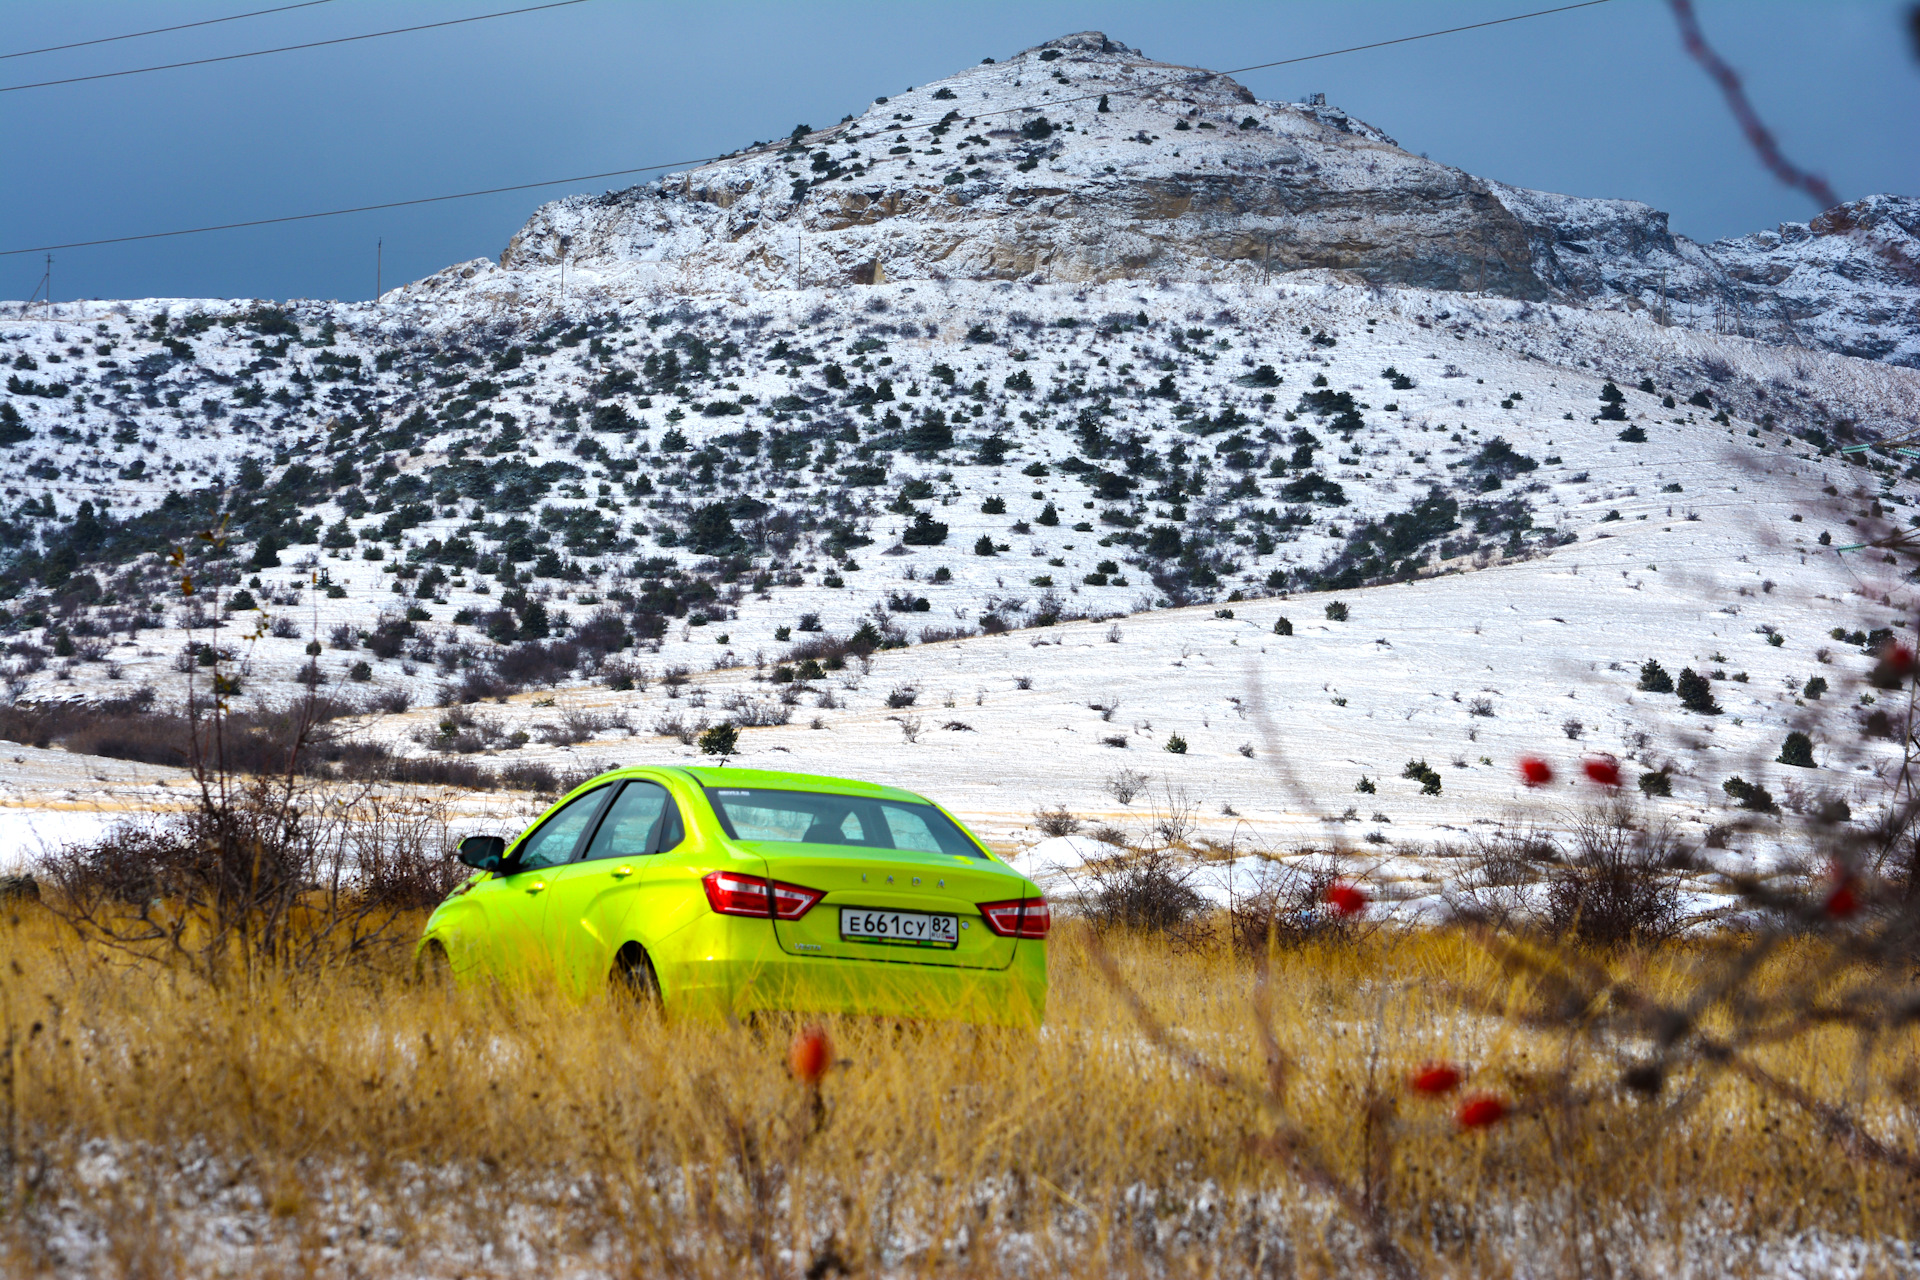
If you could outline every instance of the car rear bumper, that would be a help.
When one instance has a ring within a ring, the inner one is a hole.
[[[1043,1021],[1047,988],[1045,943],[1021,941],[1006,969],[977,969],[887,960],[864,961],[822,956],[795,956],[776,949],[769,933],[749,940],[746,929],[726,928],[734,945],[702,955],[656,955],[652,958],[670,1014],[720,1020],[762,1010],[957,1020],[996,1025],[1034,1026]]]

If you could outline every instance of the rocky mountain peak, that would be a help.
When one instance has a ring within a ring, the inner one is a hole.
[[[1075,282],[1128,278],[1260,278],[1303,269],[1341,269],[1375,283],[1478,290],[1522,298],[1546,298],[1525,229],[1482,181],[1400,149],[1386,134],[1323,104],[1263,102],[1229,76],[1152,60],[1098,32],[1085,31],[875,102],[855,120],[752,149],[662,181],[596,197],[573,197],[543,207],[511,242],[499,265],[511,272],[571,261],[610,268],[665,270],[766,287],[943,277]]]
[[[1670,231],[1665,214],[1635,201],[1574,197],[1505,186],[1408,152],[1383,131],[1322,100],[1268,103],[1220,73],[1157,61],[1099,31],[1077,32],[873,102],[856,117],[619,192],[565,198],[540,208],[493,263],[465,263],[412,288],[423,299],[447,287],[518,296],[532,286],[520,274],[570,264],[645,281],[666,275],[675,288],[722,290],[962,279],[1088,284],[1120,279],[1268,281],[1281,274],[1318,269],[1377,286],[1413,287],[1654,312],[1662,321],[1907,364],[1920,362],[1920,202],[1875,195],[1781,229],[1702,246]]]
[[[1139,49],[1130,47],[1110,39],[1105,33],[1097,31],[1084,31],[1059,37],[1022,52],[1023,56],[1029,54],[1039,55],[1048,50],[1071,53],[1116,54],[1144,58],[1144,54]]]

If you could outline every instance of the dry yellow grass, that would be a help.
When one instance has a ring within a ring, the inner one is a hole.
[[[520,994],[421,987],[401,965],[221,992],[158,967],[128,968],[79,944],[44,910],[24,906],[0,924],[7,1043],[0,1263],[9,1274],[648,1275],[1353,1275],[1387,1269],[1350,1209],[1375,1205],[1410,1275],[1909,1274],[1916,1191],[1907,1175],[1847,1156],[1808,1116],[1729,1074],[1672,1077],[1656,1100],[1617,1087],[1621,1063],[1561,1034],[1527,1030],[1485,1011],[1520,993],[1469,937],[1433,931],[1276,955],[1269,990],[1274,1037],[1286,1060],[1278,1110],[1259,1098],[1270,1071],[1254,1011],[1255,966],[1222,950],[1176,954],[1149,938],[1108,938],[1112,967],[1179,1044],[1248,1084],[1239,1089],[1156,1045],[1095,960],[1099,943],[1071,924],[1056,935],[1050,1021],[1039,1035],[853,1020],[830,1025],[839,1058],[816,1109],[784,1067],[792,1022],[733,1027],[672,1024],[607,1003],[581,1008]],[[1915,1047],[1911,1032],[1888,1033],[1867,1048],[1838,1028],[1751,1054],[1774,1074],[1865,1115],[1883,1136],[1910,1140],[1915,1118],[1903,1099]],[[1425,1059],[1450,1059],[1522,1108],[1513,1120],[1471,1133],[1452,1122],[1454,1099],[1423,1099],[1406,1089],[1406,1072]],[[1697,951],[1620,960],[1654,988],[1682,989]],[[1346,1190],[1303,1179],[1269,1138],[1288,1131]],[[1582,1104],[1561,1103],[1560,1072],[1595,1092]]]

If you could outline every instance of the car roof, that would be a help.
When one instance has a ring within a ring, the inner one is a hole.
[[[690,776],[704,787],[732,787],[783,790],[854,796],[873,799],[887,799],[911,803],[928,803],[924,797],[902,789],[866,781],[805,773],[726,767],[698,766],[673,766],[675,771]]]

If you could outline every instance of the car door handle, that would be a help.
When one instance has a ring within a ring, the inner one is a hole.
[[[526,890],[527,894],[537,894],[543,891],[547,886],[542,882],[536,881],[528,886]]]
[[[610,873],[614,878],[624,878],[632,874],[632,867],[623,865],[613,869]]]

